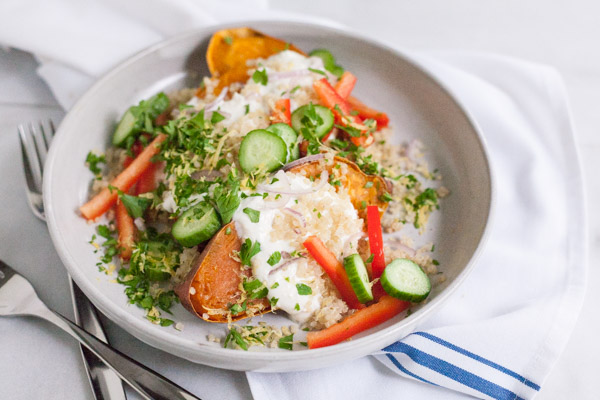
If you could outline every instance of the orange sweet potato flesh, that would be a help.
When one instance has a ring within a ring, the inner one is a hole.
[[[240,263],[231,257],[233,253],[239,251],[242,243],[236,232],[235,225],[233,221],[225,226],[211,239],[202,252],[194,262],[194,266],[188,274],[187,279],[181,284],[175,290],[185,308],[197,316],[209,322],[229,322],[227,313],[231,305],[238,303],[243,293],[240,288],[243,277],[251,277],[251,268],[244,269]],[[363,173],[356,164],[344,158],[335,157],[333,164],[327,164],[318,160],[299,165],[289,171],[297,173],[303,173],[307,176],[319,176],[325,169],[329,175],[334,171],[336,164],[341,163],[348,165],[347,171],[339,178],[343,187],[348,191],[352,202],[360,217],[366,220],[366,208],[362,203],[379,206],[380,212],[386,211],[387,203],[380,200],[380,196],[387,192],[385,181],[380,177]],[[259,299],[247,302],[247,307],[251,312],[244,312],[231,316],[232,321],[267,312],[271,309],[267,299]],[[366,189],[367,182],[373,182],[372,186]]]
[[[238,302],[242,294],[240,287],[243,277],[251,275],[251,269],[243,269],[241,264],[229,256],[235,251],[239,251],[241,247],[241,241],[237,234],[234,223],[232,222],[223,227],[208,243],[198,258],[194,262],[194,266],[188,275],[187,279],[181,284],[175,290],[185,308],[202,319],[211,322],[228,322],[227,313],[230,306]],[[247,307],[259,314],[269,310],[269,302],[265,299],[248,301]],[[246,312],[231,316],[233,321],[248,317]]]
[[[340,181],[341,187],[345,188],[349,195],[354,208],[357,210],[359,217],[366,221],[367,211],[366,207],[370,205],[377,205],[382,216],[389,204],[381,199],[384,194],[388,193],[386,181],[382,177],[375,175],[368,175],[361,171],[359,167],[351,161],[343,157],[335,156],[334,163],[329,163],[325,164],[322,160],[317,160],[291,168],[289,172],[302,173],[303,170],[306,177],[317,177],[326,169],[328,174],[336,173],[340,176],[333,178]],[[336,168],[336,164],[343,164],[347,165],[347,170],[343,173],[341,168]]]
[[[247,61],[259,58],[267,58],[283,50],[288,49],[304,54],[300,49],[282,40],[267,35],[247,27],[242,27],[222,30],[215,33],[209,43],[206,56],[209,70],[214,78],[219,78],[219,84],[215,90],[216,95],[224,88],[235,82],[245,82],[248,78],[248,70]]]

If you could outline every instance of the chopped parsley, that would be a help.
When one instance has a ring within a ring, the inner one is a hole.
[[[247,207],[243,209],[243,213],[245,213],[249,218],[252,223],[258,223],[260,219],[260,211]]]
[[[145,211],[152,203],[152,199],[145,197],[134,196],[123,193],[119,191],[119,198],[125,207],[129,215],[133,218],[138,218],[142,217]]]
[[[294,334],[290,334],[290,335],[280,338],[278,342],[278,347],[282,349],[291,350],[293,349],[293,338]]]
[[[433,259],[432,262],[432,264],[437,266],[440,265],[439,261],[435,259]]]
[[[245,107],[245,115],[247,115],[249,113],[250,109],[250,105],[248,104],[246,104]]]
[[[277,282],[275,282],[271,287],[271,289],[275,289],[275,288],[279,287],[279,283]]]
[[[296,283],[296,287],[299,295],[308,295],[312,294],[312,290],[311,287],[305,284],[301,283],[297,284]]]
[[[234,304],[229,307],[229,309],[232,314],[232,315],[236,315],[246,311],[247,307],[247,303],[245,300],[241,305],[239,304]]]
[[[147,100],[143,100],[138,103],[138,105],[130,107],[127,111],[132,114],[135,119],[131,132],[120,146],[128,149],[129,155],[132,155],[132,147],[141,132],[149,133],[150,134],[154,133],[156,128],[155,121],[158,116],[167,110],[170,103],[169,99],[164,93],[160,92]]]
[[[231,45],[233,42],[233,38],[231,36],[227,36],[223,38],[224,42],[228,45]]]
[[[273,297],[270,299],[270,303],[272,307],[275,307],[279,299],[275,297]]]
[[[117,281],[125,286],[125,293],[128,297],[129,303],[134,304],[146,310],[146,318],[153,322],[162,326],[171,326],[173,321],[161,317],[161,310],[168,313],[173,304],[180,301],[173,290],[157,289],[155,286],[171,278],[175,273],[180,264],[181,247],[170,235],[158,234],[150,228],[147,232],[142,232],[140,240],[135,244],[128,267],[122,267],[119,271]]]
[[[260,244],[258,241],[253,243],[251,239],[247,238],[241,247],[239,254],[242,265],[251,266],[251,258],[255,256],[256,254],[260,252]]]
[[[229,344],[230,343],[234,343],[242,349],[246,351],[248,350],[248,343],[241,335],[236,329],[235,327],[231,327],[227,336],[226,337],[223,348],[227,348]]]
[[[383,195],[379,196],[380,201],[389,202],[393,200],[393,197],[388,193],[384,193]]]
[[[266,297],[268,293],[268,290],[260,280],[256,279],[249,281],[243,281],[243,287],[247,294],[249,299],[258,299]]]
[[[291,88],[290,94],[293,94],[294,93],[301,88],[300,85],[295,86],[292,90]]]
[[[276,265],[281,259],[281,253],[278,251],[273,252],[267,261],[268,264],[272,266]]]
[[[366,263],[372,263],[374,258],[374,254],[371,254],[366,261]]]
[[[219,113],[215,111],[214,113],[213,111],[211,118],[211,122],[212,124],[216,124],[224,120],[225,118],[224,116]]]
[[[259,70],[258,69],[253,73],[252,78],[254,82],[266,86],[268,82],[268,76],[265,69]]]
[[[239,196],[240,182],[234,173],[235,169],[229,173],[226,181],[215,187],[213,194],[214,205],[221,218],[222,224],[228,224],[231,220],[233,215],[239,206],[241,201]]]
[[[364,186],[364,188],[371,188],[373,186],[373,182],[372,181],[368,181]]]
[[[87,155],[86,160],[86,164],[91,172],[95,175],[98,176],[100,175],[102,171],[98,164],[106,164],[106,160],[105,155],[101,154],[102,155],[97,155],[90,151]]]

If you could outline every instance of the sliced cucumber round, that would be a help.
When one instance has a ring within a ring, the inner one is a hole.
[[[221,227],[221,223],[219,215],[213,206],[206,202],[201,202],[182,213],[179,218],[172,227],[172,235],[179,243],[185,247],[192,247],[209,239],[216,234]]]
[[[288,156],[286,162],[288,163],[295,160],[299,158],[299,148],[297,138],[298,140],[298,135],[295,130],[288,125],[284,123],[277,123],[269,126],[266,130],[270,132],[274,133],[282,139],[286,143],[287,147]]]
[[[292,128],[297,132],[302,132],[301,129],[305,127],[314,132],[318,139],[320,140],[328,134],[333,127],[334,121],[334,116],[331,110],[326,107],[318,105],[309,104],[300,107],[293,112],[291,116],[291,120]],[[310,110],[314,108],[314,113]]]
[[[429,278],[419,265],[412,261],[407,259],[395,259],[385,267],[384,271],[381,277],[381,283],[384,290],[391,296],[403,300],[413,302],[419,302],[425,299],[431,291],[431,284]]]
[[[114,146],[119,146],[124,143],[127,138],[134,132],[134,128],[137,120],[130,107],[125,113],[118,124],[113,136],[112,142]]]
[[[260,171],[269,172],[276,170],[285,164],[288,156],[287,146],[283,139],[276,134],[263,129],[257,129],[246,134],[240,146],[239,155],[239,162],[243,171],[247,173],[251,173]]]
[[[365,303],[373,300],[373,295],[367,269],[361,257],[357,254],[353,254],[343,259],[343,264],[349,280],[354,291],[360,303]]]

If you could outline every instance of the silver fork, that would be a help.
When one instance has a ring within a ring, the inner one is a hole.
[[[50,309],[40,300],[31,284],[22,276],[6,264],[0,260],[0,316],[15,316],[26,315],[39,317],[52,323],[68,333],[96,355],[100,359],[113,370],[145,399],[154,400],[199,400],[199,399],[174,383],[154,372],[96,338],[62,315]]]
[[[55,133],[55,128],[51,119],[44,125],[41,121],[37,124],[32,123],[19,125],[18,130],[21,148],[25,178],[26,178],[28,203],[34,215],[45,222],[44,206],[42,194],[43,168],[50,143]],[[90,351],[81,345],[81,350],[83,361],[91,386],[92,391],[96,400],[126,400],[124,389],[120,378]],[[69,279],[72,301],[74,309],[75,322],[79,324],[87,331],[91,333],[106,343],[107,339],[95,308],[71,279]]]

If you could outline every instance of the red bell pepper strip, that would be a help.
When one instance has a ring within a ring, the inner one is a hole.
[[[130,165],[126,168],[111,182],[110,186],[127,193],[131,187],[137,182],[142,174],[151,164],[151,158],[160,151],[159,146],[167,137],[166,135],[161,133],[140,153]],[[102,215],[116,203],[118,195],[117,190],[110,190],[108,187],[104,189],[80,208],[81,213],[87,220],[93,220]]]
[[[315,91],[324,105],[332,110],[338,124],[345,126],[350,126],[364,132],[361,136],[349,138],[355,145],[365,147],[371,144],[374,140],[369,140],[370,135],[364,134],[367,130],[359,117],[351,114],[352,109],[347,101],[341,97],[329,83],[326,78],[324,78],[317,81],[313,82],[313,87]]]
[[[372,274],[372,279],[379,278],[385,268],[385,261],[383,240],[379,209],[377,205],[369,205],[367,208],[367,232],[368,234],[370,251],[373,256],[373,260],[371,264]]]
[[[115,211],[115,216],[118,235],[118,241],[120,252],[120,258],[123,260],[129,260],[132,253],[135,240],[136,230],[133,219],[128,213],[126,208],[120,200],[116,202]]]
[[[388,320],[397,315],[409,307],[410,303],[386,295],[380,298],[378,302],[367,307],[357,311],[342,321],[323,330],[315,332],[309,332],[307,335],[307,345],[311,349],[329,346],[342,342],[359,333],[376,326]]]
[[[272,112],[271,119],[273,123],[283,123],[287,124],[291,126],[291,113],[290,98],[282,98],[277,101],[274,108]]]
[[[337,258],[323,243],[317,236],[310,236],[303,244],[310,254],[326,272],[338,290],[342,298],[351,309],[360,309],[365,307],[360,303],[353,289],[342,264]]]
[[[151,163],[151,165],[143,172],[135,186],[135,191],[136,195],[150,192],[156,189],[157,185],[156,176],[158,169],[158,163]]]
[[[388,126],[389,120],[388,116],[384,113],[371,108],[364,104],[354,97],[350,96],[347,100],[350,107],[357,112],[359,117],[363,119],[374,119],[377,123],[377,129],[382,128]]]
[[[339,94],[338,95],[344,99],[348,99],[356,83],[357,79],[351,72],[345,71],[341,77],[338,81],[335,87],[335,91]]]

